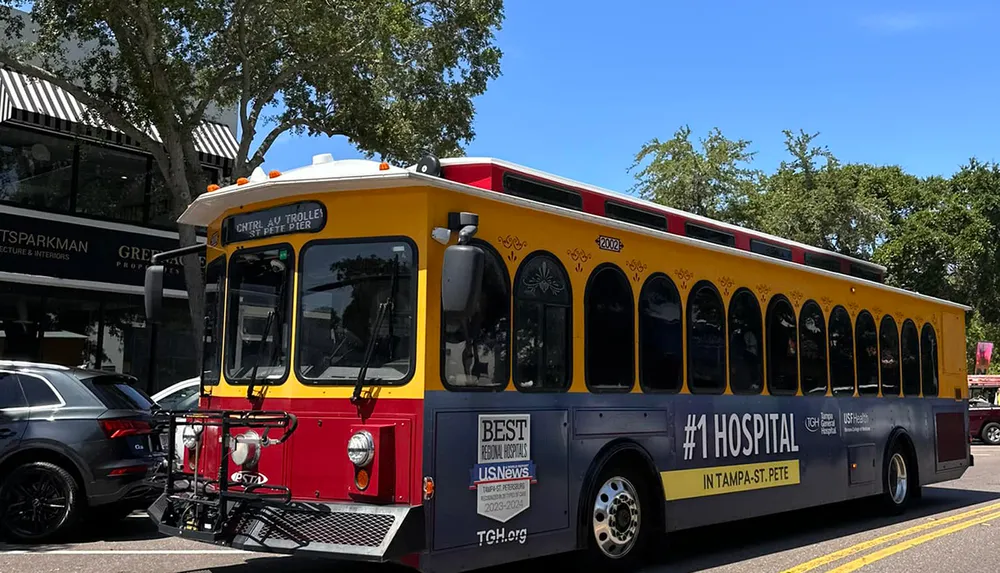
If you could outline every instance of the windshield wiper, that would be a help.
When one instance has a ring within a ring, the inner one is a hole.
[[[254,364],[248,384],[246,396],[247,400],[251,400],[256,381],[256,377],[260,361],[260,357],[264,350],[268,335],[275,320],[280,315],[280,311],[282,304],[282,297],[286,282],[284,277],[279,284],[276,290],[274,307],[268,313],[262,333],[261,342],[254,356]],[[273,344],[269,358],[269,366],[273,366],[280,346]],[[272,261],[272,269],[279,273],[285,270],[283,263],[273,264],[277,261]],[[275,338],[276,343],[278,337],[276,333]]]
[[[392,315],[397,288],[398,278],[398,254],[394,261],[389,293],[385,301],[381,302],[372,328],[370,337],[366,346],[364,360],[357,379],[351,399],[351,403],[356,403],[360,399],[368,368],[373,360],[378,333],[387,315],[390,319],[390,339],[392,326]],[[389,354],[391,358],[391,339]]]

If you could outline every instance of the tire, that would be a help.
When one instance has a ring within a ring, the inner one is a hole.
[[[883,486],[882,503],[889,515],[898,515],[904,513],[912,504],[918,495],[916,479],[916,465],[907,448],[903,445],[902,440],[897,438],[892,441],[883,465]]]
[[[49,541],[66,532],[75,525],[83,503],[79,484],[73,476],[63,468],[50,462],[35,461],[19,465],[4,476],[0,485],[0,532],[9,541],[25,543],[37,543]],[[31,517],[42,517],[41,522],[35,522]]]
[[[995,422],[989,422],[981,429],[981,438],[985,444],[995,446],[1000,444],[1000,425]]]
[[[601,471],[590,490],[585,523],[589,530],[587,534],[588,543],[586,557],[589,568],[599,563],[601,568],[616,571],[633,571],[644,563],[648,555],[652,534],[656,528],[651,490],[643,474],[629,466],[611,461]]]

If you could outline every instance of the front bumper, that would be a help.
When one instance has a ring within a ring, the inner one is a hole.
[[[425,547],[425,524],[423,506],[394,505],[382,506],[353,503],[292,502],[283,504],[247,500],[227,501],[226,517],[217,528],[210,524],[211,520],[193,518],[192,508],[196,507],[198,512],[212,513],[212,506],[201,503],[192,504],[182,496],[164,494],[159,497],[147,511],[163,534],[251,551],[279,553],[309,553],[344,559],[370,561],[399,561],[404,556],[423,551]]]

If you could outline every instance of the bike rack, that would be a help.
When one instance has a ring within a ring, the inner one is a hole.
[[[183,522],[190,510],[194,510],[194,521],[200,521],[203,510],[212,521],[211,535],[185,533],[192,537],[209,537],[208,541],[217,541],[232,518],[240,513],[246,504],[267,504],[286,505],[292,502],[289,487],[267,484],[246,485],[229,480],[231,432],[236,429],[262,429],[262,448],[284,443],[297,429],[296,415],[280,411],[212,410],[191,410],[186,411],[160,411],[155,414],[157,431],[165,428],[169,437],[166,450],[164,496],[168,506],[163,518],[174,517]],[[203,436],[205,428],[220,427],[221,446],[217,480],[200,481],[200,468],[196,466],[193,473],[175,470],[173,461],[176,453],[175,436],[177,427],[199,425]],[[175,491],[175,479],[182,476],[193,480],[189,495],[181,495]],[[279,438],[267,438],[272,429],[284,430]],[[214,485],[218,491],[209,492],[208,488]],[[177,523],[178,528],[184,529],[184,523]],[[234,491],[232,487],[240,487],[243,491]],[[199,493],[199,483],[203,487]]]

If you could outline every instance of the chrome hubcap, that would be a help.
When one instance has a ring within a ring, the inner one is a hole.
[[[995,426],[991,426],[987,431],[987,437],[988,441],[996,443],[996,442],[1000,441],[1000,427]]]
[[[640,508],[635,488],[628,480],[616,476],[606,481],[597,493],[593,510],[593,530],[598,546],[605,555],[611,558],[619,558],[627,554],[635,544],[640,525]]]
[[[901,504],[906,497],[908,485],[906,463],[901,453],[895,453],[890,460],[889,477],[889,486],[892,499],[895,504]]]

